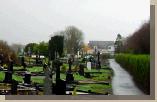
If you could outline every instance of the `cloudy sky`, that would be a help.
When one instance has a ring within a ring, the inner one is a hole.
[[[102,40],[104,41],[115,40],[118,33],[125,37],[131,34],[141,26],[145,21],[149,20],[150,16],[150,0],[0,0],[0,40],[6,40],[9,44],[16,43],[26,44],[30,42],[48,41],[53,32],[64,30],[68,26],[72,25],[76,27],[84,32],[84,39],[86,43],[90,40]]]

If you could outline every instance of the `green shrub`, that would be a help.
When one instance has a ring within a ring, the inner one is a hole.
[[[142,55],[126,54],[117,54],[115,57],[116,61],[119,63],[120,63],[121,66],[131,73],[134,79],[140,87],[141,88],[148,94],[151,92],[149,92],[150,90],[150,56],[148,55]]]

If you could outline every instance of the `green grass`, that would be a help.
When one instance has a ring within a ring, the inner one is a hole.
[[[42,78],[39,76],[34,76],[36,77],[31,77],[31,81],[34,83],[38,83],[42,84],[43,82],[43,78]],[[23,82],[23,77],[22,76],[18,76],[14,74],[13,74],[12,78],[17,81],[19,82]],[[0,81],[3,81],[5,77],[5,73],[4,72],[0,72]]]
[[[3,81],[5,76],[5,73],[4,72],[0,72],[0,81]]]
[[[74,74],[74,79],[79,81],[81,80],[85,80],[88,79],[83,76],[81,76],[78,74]]]
[[[24,81],[23,80],[22,76],[13,75],[12,78],[17,81],[20,82]],[[5,73],[4,72],[0,72],[0,81],[3,81],[5,77]]]
[[[105,74],[107,73],[103,74],[93,74],[91,75],[95,77],[92,77],[93,80],[98,81],[107,81],[109,76],[110,77],[113,75],[109,74]]]
[[[110,73],[112,71],[103,69],[97,70],[98,69],[93,69],[90,71],[89,70],[85,68],[85,72],[100,72]]]
[[[19,70],[23,69],[22,65],[21,67],[14,67],[13,69],[15,70]]]
[[[112,88],[111,85],[95,84],[88,84],[84,85],[80,85],[76,86],[77,90],[80,90],[88,92],[88,90],[92,90],[90,91],[92,92],[98,93],[105,94],[107,90]]]
[[[21,76],[13,75],[12,78],[17,81],[19,82],[23,82],[23,77]]]
[[[74,80],[78,80],[76,81],[83,80],[84,80],[88,79],[83,76],[79,76],[81,75],[74,73],[73,76],[74,76]],[[61,73],[60,76],[61,79],[64,80],[66,79],[66,74]]]
[[[35,66],[36,67],[28,68],[27,69],[28,71],[33,72],[42,72],[43,71],[43,67],[39,67]]]
[[[44,78],[39,77],[41,76],[37,76],[35,77],[31,77],[31,81],[34,83],[36,83],[43,84],[44,82]]]

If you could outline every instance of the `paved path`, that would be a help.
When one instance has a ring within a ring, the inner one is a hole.
[[[143,95],[144,93],[138,89],[136,85],[134,83],[130,74],[126,71],[113,59],[109,59],[110,66],[113,70],[114,72],[113,81],[112,79],[112,84],[113,94],[116,95]]]

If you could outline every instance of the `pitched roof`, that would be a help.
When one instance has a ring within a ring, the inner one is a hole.
[[[88,47],[94,48],[94,46],[97,46],[98,49],[107,49],[108,46],[114,45],[114,41],[89,41],[88,45],[90,46]]]

